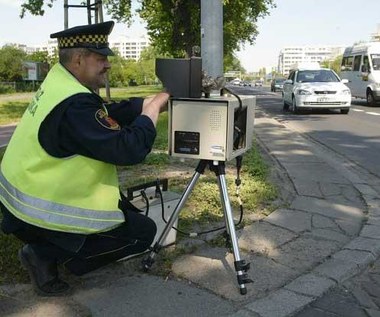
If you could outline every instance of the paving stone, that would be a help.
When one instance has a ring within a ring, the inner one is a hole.
[[[377,198],[378,196],[377,192],[373,190],[372,186],[369,186],[371,185],[360,183],[362,184],[355,184],[355,187],[364,195],[369,197],[367,199],[373,198]]]
[[[246,308],[251,310],[257,313],[263,317],[284,317],[292,315],[298,311],[313,300],[311,297],[304,296],[285,290],[279,290],[272,293],[267,297],[257,300],[252,303],[247,305]]]
[[[346,198],[345,199],[353,203],[362,205],[363,207],[363,200],[360,192],[350,184],[348,185],[339,185],[342,190],[342,196]]]
[[[380,240],[380,231],[378,226],[372,225],[364,225],[362,230],[360,234],[360,236],[369,238],[378,239]]]
[[[311,306],[328,312],[337,314],[338,316],[353,317],[367,317],[363,309],[357,305],[356,301],[352,294],[348,291],[337,288],[333,291],[328,293],[320,299],[313,302]]]
[[[338,225],[330,218],[322,216],[317,214],[313,214],[312,217],[312,228],[321,229],[335,229],[338,231],[340,231],[340,229]]]
[[[361,222],[363,218],[362,210],[360,208],[352,206],[340,204],[333,204],[326,200],[316,198],[308,197],[297,196],[293,201],[290,207],[292,209],[300,210],[318,214],[331,218],[341,219],[358,222]]]
[[[353,221],[346,219],[335,219],[334,221],[345,234],[351,237],[357,236],[362,228],[363,224],[363,216],[362,219],[357,221]]]
[[[299,277],[293,281],[289,284],[285,286],[285,289],[299,293],[309,296],[319,297],[336,284],[335,282],[330,279],[314,275],[315,274],[307,274]]]
[[[346,187],[350,188],[352,187],[351,185],[347,185],[334,183],[330,183],[324,182],[321,187],[321,192],[323,193],[324,197],[334,196],[342,194],[344,188]]]
[[[311,181],[303,181],[302,183],[298,182],[294,182],[294,186],[296,189],[297,194],[303,196],[308,196],[320,198],[324,198],[324,196],[322,192],[321,191],[319,182]]]
[[[377,309],[377,306],[373,301],[370,295],[366,292],[360,287],[356,287],[351,290],[351,292],[352,294],[358,302],[360,306],[364,306],[362,307]]]
[[[352,262],[359,266],[359,268],[363,269],[375,260],[374,256],[370,253],[366,251],[350,250],[341,250],[333,255],[333,258],[347,262]]]
[[[255,298],[259,297],[284,285],[296,277],[299,273],[292,269],[268,258],[251,254],[242,254],[242,259],[249,263],[251,267],[247,273],[248,277],[255,282],[252,284],[247,284],[248,293],[243,299],[237,289],[237,283],[236,272],[234,268],[234,263],[233,254],[227,253],[225,249],[219,248],[209,248],[211,249],[198,250],[193,254],[180,257],[175,260],[172,266],[173,273],[195,283],[203,288],[207,289],[223,297],[236,301],[241,301],[251,297]]]
[[[270,214],[264,221],[289,230],[298,233],[311,230],[311,214],[299,211],[292,210],[286,209],[279,209]]]
[[[277,250],[276,250],[268,255],[274,259],[278,262],[290,267],[298,270],[303,271],[310,269],[314,266],[323,261],[326,257],[330,255],[337,250],[339,245],[333,241],[325,240],[319,239],[321,240],[314,239],[310,237],[304,236],[300,236],[300,237],[282,246]]]
[[[380,317],[380,311],[375,309],[365,309],[365,310],[368,315],[368,317]]]
[[[349,241],[349,237],[340,232],[338,232],[334,230],[326,229],[312,229],[310,233],[305,234],[305,236],[309,236],[318,237],[323,239],[330,240],[337,242],[339,245],[343,245],[347,243]]]
[[[377,284],[380,285],[380,274],[378,273],[374,273],[372,270],[371,268],[371,270],[368,274],[371,280]]]
[[[362,288],[370,295],[375,298],[376,298],[380,299],[380,286],[377,284],[373,282],[369,281],[365,281],[361,283]]]
[[[344,247],[345,249],[358,250],[368,251],[371,252],[376,258],[380,253],[380,244],[378,240],[366,238],[364,237],[358,237],[352,240]]]
[[[352,262],[347,262],[343,260],[335,259],[329,259],[314,269],[314,272],[333,279],[333,280],[338,282],[342,282],[353,276],[357,274],[360,270],[358,265]]]
[[[296,163],[285,162],[282,162],[282,164],[292,179],[296,179],[298,184],[302,185],[303,181],[307,183],[311,181],[323,183],[333,183],[350,184],[347,180],[338,173],[337,173],[335,169],[325,163],[303,162],[302,164]],[[318,170],[318,173],[305,173],[305,170]]]
[[[235,313],[231,315],[228,316],[230,317],[261,317],[260,315],[254,312],[248,310],[242,309],[244,310],[240,310]]]
[[[257,222],[249,226],[246,226],[238,240],[240,248],[250,251],[263,254],[267,254],[273,250],[297,237],[296,234],[289,231],[272,225],[266,222]]]
[[[336,317],[338,316],[334,313],[330,313],[320,309],[312,307],[308,307],[294,316],[299,317]]]

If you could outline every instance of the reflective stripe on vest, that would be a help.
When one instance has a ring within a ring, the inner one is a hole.
[[[27,217],[28,217],[52,224],[61,224],[56,226],[56,230],[61,231],[66,227],[71,228],[70,232],[84,233],[82,231],[95,232],[102,231],[110,227],[119,225],[121,221],[124,221],[123,213],[111,211],[90,210],[54,203],[26,195],[12,186],[4,177],[0,171],[0,195],[2,196],[4,205],[5,205],[13,211],[17,210]],[[90,220],[92,224],[92,229],[88,229],[88,223]],[[74,229],[78,227],[78,231]]]
[[[0,188],[0,199],[13,215],[25,222],[35,226],[50,230],[86,234],[110,230],[125,221],[123,212],[117,208],[120,197],[117,171],[114,165],[79,155],[75,155],[65,158],[57,158],[49,155],[41,146],[38,139],[38,134],[41,124],[53,109],[64,100],[76,94],[93,94],[61,65],[57,64],[50,71],[22,118],[11,138],[1,163]],[[102,101],[99,97],[99,109],[102,105]]]

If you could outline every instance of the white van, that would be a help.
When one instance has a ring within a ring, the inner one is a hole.
[[[368,42],[366,43],[362,43],[346,48],[343,55],[340,77],[349,81],[346,85],[350,88],[352,97],[362,98],[367,100],[367,104],[371,106],[375,106],[376,102],[380,101],[380,42]]]

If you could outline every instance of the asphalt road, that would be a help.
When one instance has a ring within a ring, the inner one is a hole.
[[[271,93],[268,88],[236,87],[232,88],[241,94],[251,94],[257,96],[257,108],[261,114],[273,117],[299,131],[306,133],[311,139],[350,161],[355,165],[359,165],[361,169],[367,172],[378,185],[380,181],[380,166],[379,162],[380,156],[380,107],[368,107],[364,100],[353,99],[349,115],[343,115],[338,111],[322,110],[302,113],[295,115],[282,110],[283,103],[280,92]],[[337,286],[295,315],[295,317],[371,317],[380,316],[380,257],[374,264],[358,275]]]
[[[235,86],[231,89],[241,94],[249,94],[257,96],[257,108],[262,110],[268,115],[289,126],[295,130],[304,133],[313,140],[325,146],[332,151],[344,157],[363,170],[367,172],[369,176],[373,177],[375,182],[380,180],[380,107],[367,107],[365,100],[354,99],[349,114],[345,115],[341,114],[339,110],[329,110],[323,109],[303,112],[300,114],[295,114],[283,111],[283,105],[281,92],[271,93],[268,87],[243,87]]]

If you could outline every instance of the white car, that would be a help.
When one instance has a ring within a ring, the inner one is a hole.
[[[288,78],[284,83],[283,90],[283,94],[284,110],[290,110],[294,113],[296,113],[303,109],[323,108],[336,109],[340,109],[342,114],[348,114],[351,104],[351,91],[345,84],[348,80],[341,80],[337,74],[333,70],[325,68],[321,68],[319,69],[296,69],[291,71]]]

